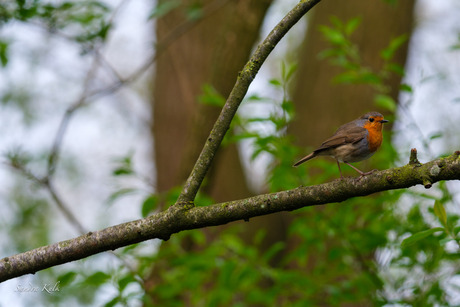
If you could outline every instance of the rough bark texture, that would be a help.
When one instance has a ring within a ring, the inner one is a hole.
[[[42,247],[20,254],[0,259],[0,282],[27,274],[31,274],[50,267],[84,258],[105,251],[113,250],[128,245],[155,238],[166,240],[173,234],[181,231],[225,224],[237,220],[248,220],[254,217],[282,211],[290,211],[305,207],[337,202],[341,202],[352,197],[363,196],[382,191],[406,188],[416,185],[421,184],[428,188],[440,180],[460,180],[460,151],[456,151],[452,156],[435,160],[422,165],[416,162],[412,154],[411,161],[407,166],[381,171],[363,178],[348,178],[310,187],[301,187],[291,190],[276,193],[260,195],[254,197],[212,205],[207,207],[181,206],[173,206],[166,210],[143,219],[121,224],[98,231],[90,232],[85,235],[69,240]]]

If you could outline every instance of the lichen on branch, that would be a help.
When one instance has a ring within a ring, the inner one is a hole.
[[[410,163],[405,166],[376,172],[365,177],[359,177],[338,179],[331,182],[312,186],[299,187],[295,189],[268,194],[259,195],[254,197],[222,203],[204,207],[186,206],[173,206],[166,210],[143,219],[133,221],[86,234],[82,236],[35,249],[24,253],[0,259],[0,282],[61,264],[80,259],[102,252],[112,250],[132,244],[155,238],[166,240],[172,235],[181,231],[225,224],[234,221],[242,220],[246,221],[253,217],[284,211],[290,211],[310,206],[341,202],[353,197],[364,196],[383,191],[407,188],[417,185],[422,184],[427,188],[442,180],[460,180],[460,151],[456,151],[453,155],[423,164]]]

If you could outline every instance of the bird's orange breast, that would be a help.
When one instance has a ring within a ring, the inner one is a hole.
[[[381,123],[379,126],[375,125],[363,126],[368,130],[368,134],[367,138],[369,150],[374,153],[381,145],[383,138],[382,132],[382,128]]]

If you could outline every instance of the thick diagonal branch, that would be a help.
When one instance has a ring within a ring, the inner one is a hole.
[[[310,187],[301,187],[291,190],[257,196],[245,199],[211,205],[206,207],[182,206],[172,206],[167,210],[142,219],[118,225],[94,232],[69,240],[42,247],[20,254],[0,259],[0,282],[20,276],[72,261],[82,259],[101,252],[112,250],[132,244],[155,238],[166,240],[173,234],[181,231],[225,224],[237,220],[248,220],[253,217],[284,211],[290,211],[304,207],[345,201],[351,197],[363,196],[382,191],[406,188],[420,184],[428,188],[433,184],[442,180],[460,180],[460,151],[448,157],[432,161],[423,165],[419,164],[409,164],[402,167],[381,171],[363,178],[348,178]]]
[[[239,75],[235,84],[199,156],[191,173],[186,182],[178,199],[178,204],[192,203],[210,167],[214,157],[223,139],[238,108],[247,92],[249,86],[255,77],[263,63],[274,48],[284,36],[300,19],[304,15],[321,0],[305,0],[296,5],[274,28],[267,37],[258,47]]]

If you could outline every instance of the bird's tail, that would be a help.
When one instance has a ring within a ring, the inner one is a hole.
[[[301,164],[315,157],[317,153],[313,152],[308,155],[304,157],[294,164],[293,167],[296,167]]]

